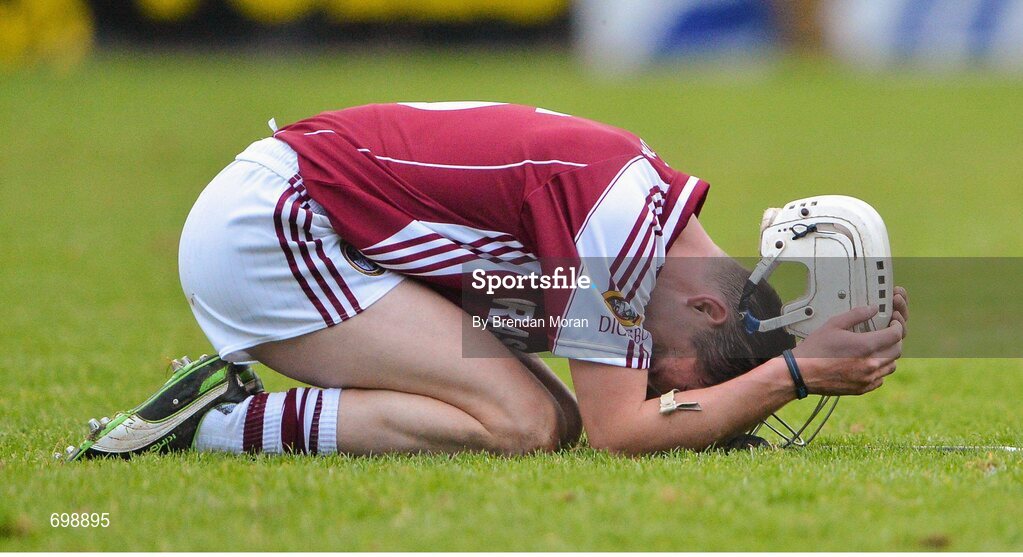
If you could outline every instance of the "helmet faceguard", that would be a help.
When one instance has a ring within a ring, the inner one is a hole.
[[[846,196],[827,195],[796,200],[779,209],[774,208],[766,210],[761,224],[760,259],[744,288],[738,310],[748,333],[755,334],[783,328],[801,341],[832,317],[860,306],[875,305],[880,309],[876,315],[857,327],[858,331],[878,330],[889,325],[893,313],[891,253],[886,226],[877,211],[861,200]],[[798,262],[807,268],[807,288],[802,296],[784,305],[780,316],[756,316],[749,312],[748,303],[758,284],[767,279],[779,264],[785,262]],[[774,413],[750,432],[769,430],[781,437],[781,446],[805,446],[815,437],[834,410],[838,397],[822,396],[799,428],[794,427]]]

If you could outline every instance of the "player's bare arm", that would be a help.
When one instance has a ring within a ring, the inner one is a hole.
[[[781,358],[775,358],[739,377],[715,386],[675,393],[675,401],[699,405],[700,411],[683,411],[664,416],[659,413],[659,399],[645,400],[646,385],[643,380],[614,367],[590,362],[571,362],[572,372],[589,441],[592,446],[613,451],[636,454],[680,448],[701,450],[749,430],[757,423],[796,398],[792,380]],[[847,330],[870,316],[871,310],[857,309],[846,315],[834,318],[834,322],[805,341],[845,357],[801,359],[804,379],[809,393],[824,395],[861,395],[880,387],[885,377],[895,371],[895,361],[901,354],[902,325],[897,320],[886,330],[868,333],[854,333]]]

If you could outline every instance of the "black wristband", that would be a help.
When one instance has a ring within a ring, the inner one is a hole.
[[[796,395],[797,399],[802,399],[808,397],[808,392],[795,359],[790,350],[784,350],[782,354],[794,383],[796,388]]]

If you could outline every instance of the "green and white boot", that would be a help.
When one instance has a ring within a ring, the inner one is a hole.
[[[203,356],[194,363],[186,357],[173,361],[174,374],[155,394],[134,409],[118,413],[113,419],[89,420],[90,434],[79,447],[69,446],[63,454],[57,453],[56,457],[69,462],[88,458],[105,457],[129,458],[133,455],[152,452],[161,453],[186,450],[192,446],[196,431],[204,415],[213,408],[224,403],[238,403],[255,394],[263,392],[262,382],[250,367],[231,364],[222,360],[217,356]]]

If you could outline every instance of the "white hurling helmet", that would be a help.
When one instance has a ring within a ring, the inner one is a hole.
[[[801,341],[832,317],[856,307],[876,305],[880,311],[873,318],[858,326],[857,331],[880,330],[889,324],[893,313],[892,300],[893,277],[890,246],[886,227],[878,212],[865,202],[849,196],[825,195],[796,200],[781,208],[766,209],[761,225],[760,259],[746,285],[738,308],[748,333],[755,334],[783,328]],[[781,262],[799,262],[808,269],[807,289],[803,296],[784,305],[780,316],[754,316],[748,310],[748,300],[759,282],[766,279]],[[817,435],[834,410],[839,397],[821,396],[806,420],[797,429],[774,413],[750,433],[766,428],[781,437],[781,446],[805,446]]]

